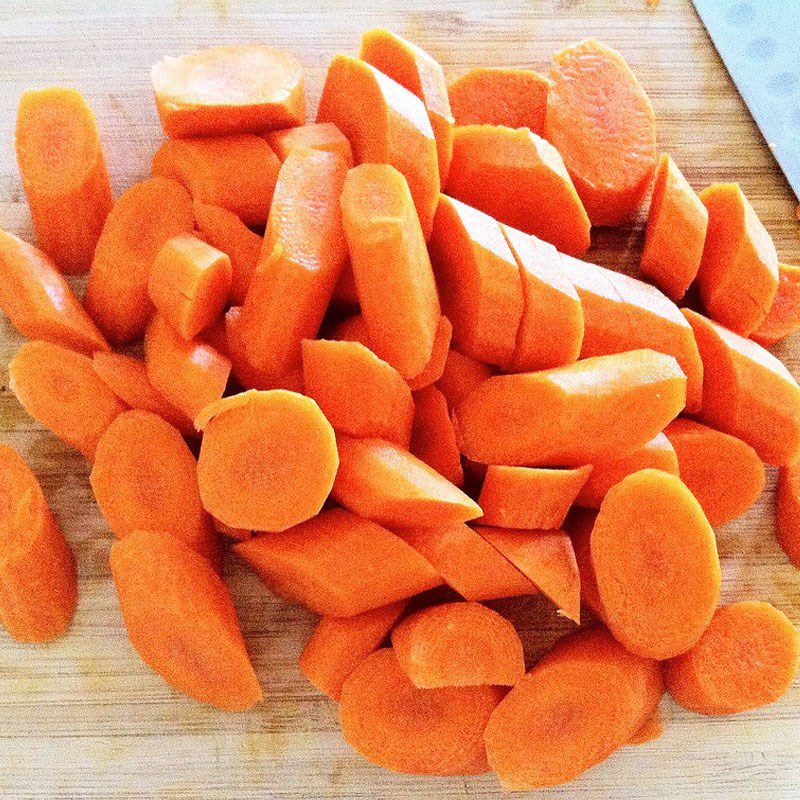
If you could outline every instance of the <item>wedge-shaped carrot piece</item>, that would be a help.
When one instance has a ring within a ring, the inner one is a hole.
[[[451,83],[447,89],[453,116],[458,126],[482,124],[505,126],[511,128],[527,128],[539,136],[543,133],[549,82],[546,77],[532,70],[498,67],[475,67]]]
[[[417,376],[408,380],[408,385],[414,392],[435,384],[441,377],[444,371],[452,339],[452,326],[447,316],[441,315],[437,327],[431,356],[426,366]]]
[[[249,391],[217,401],[204,408],[195,421],[196,427],[204,433],[198,464],[198,477],[203,506],[215,517],[229,526],[257,531],[283,531],[318,514],[330,491],[339,463],[333,429],[313,400],[291,391],[276,390],[272,391]]]
[[[113,204],[109,179],[94,116],[81,94],[73,89],[54,87],[41,90],[24,92],[20,99],[15,130],[15,148],[23,186],[27,197],[38,247],[52,258],[62,272],[72,274],[88,270],[104,222]]]
[[[483,511],[482,523],[492,526],[530,530],[547,530],[560,528],[577,495],[592,471],[591,465],[567,470],[500,466],[489,466],[487,471],[478,502]]]
[[[581,601],[598,619],[603,620],[605,615],[603,610],[591,555],[591,535],[598,512],[577,508],[572,510],[565,521],[564,528],[569,534],[572,541],[580,578]]]
[[[48,342],[34,341],[22,345],[8,366],[10,386],[21,405],[31,416],[65,442],[83,454],[89,461],[93,460],[97,443],[109,425],[126,407],[96,374],[88,357]]]
[[[69,285],[45,254],[12,234],[0,230],[0,306],[14,326],[26,337],[52,342],[89,355],[96,351],[111,349],[83,308]]]
[[[191,196],[178,182],[163,177],[154,177],[131,187],[117,200],[105,222],[94,256],[84,304],[89,314],[112,343],[125,344],[141,337],[153,312],[153,307],[148,295],[148,280],[156,255],[166,241],[174,236],[192,231],[194,221]]]
[[[330,509],[284,532],[259,535],[234,545],[234,549],[275,593],[284,598],[299,603],[320,614],[341,617],[350,617],[412,596],[440,585],[442,581],[431,565],[411,547],[389,531],[344,509]]]
[[[784,552],[794,566],[800,568],[800,462],[780,469],[777,486],[776,511],[777,532],[778,540]]]
[[[343,685],[339,709],[340,722],[344,739],[368,761],[395,772],[426,775],[459,775],[480,774],[488,770],[482,736],[487,721],[503,695],[503,688],[494,686],[474,686],[419,689],[413,685],[400,666],[392,648],[385,648],[370,654],[350,675]]]
[[[329,123],[313,123],[269,132],[266,136],[267,141],[281,162],[285,160],[293,147],[301,147],[337,153],[351,166],[353,161],[352,150],[349,141],[335,124]]]
[[[633,736],[626,742],[626,746],[633,746],[645,744],[660,738],[664,731],[664,726],[658,708]]]
[[[358,342],[318,340],[305,340],[302,345],[303,373],[305,393],[317,403],[335,431],[352,436],[382,438],[408,448],[414,416],[414,402],[408,385],[394,368]]]
[[[681,299],[697,275],[703,252],[708,224],[708,211],[671,157],[665,153],[659,160],[649,212],[640,267],[641,273],[675,302]]]
[[[482,212],[447,196],[442,196],[436,214],[430,248],[432,262],[441,293],[443,310],[453,325],[453,345],[463,353],[482,362],[502,366],[510,364],[513,358],[524,305],[522,278],[514,256],[496,221]]]
[[[564,637],[510,692],[491,716],[484,735],[489,764],[498,775],[505,791],[528,790],[563,784],[604,760],[630,739],[655,710],[663,693],[663,682],[659,663],[627,653],[602,627],[594,627]]]
[[[300,670],[316,688],[335,701],[339,700],[344,682],[358,665],[373,652],[378,649],[406,607],[406,601],[399,601],[382,607],[353,616],[340,618],[327,616],[321,618],[301,654],[299,661]]]
[[[195,201],[228,209],[249,225],[262,225],[266,222],[281,162],[264,139],[254,135],[239,136],[170,140],[164,142],[154,156],[152,166],[153,174],[176,180],[185,186]]]
[[[475,602],[505,597],[538,594],[537,587],[493,547],[471,528],[461,522],[433,528],[423,527],[396,529],[396,533],[431,563],[447,584],[467,600]]]
[[[732,714],[763,707],[780,699],[788,690],[797,672],[800,643],[797,632],[785,614],[767,602],[735,602],[719,608],[700,640],[691,650],[667,663],[664,672],[667,689],[677,703],[695,712],[712,715]]]
[[[225,584],[206,559],[183,542],[163,532],[137,531],[112,545],[110,564],[124,621],[132,645],[145,663],[175,689],[194,699],[228,711],[246,710],[262,700],[262,692],[249,659],[230,594]]]
[[[462,454],[480,463],[516,466],[558,465],[579,466],[622,455],[646,443],[681,411],[685,402],[685,378],[675,358],[648,350],[636,350],[626,353],[585,359],[569,366],[540,372],[494,376],[481,383],[455,410],[456,431]]]
[[[153,66],[151,76],[158,111],[165,133],[171,137],[212,136],[237,133],[258,132],[295,125],[302,125],[306,119],[306,106],[303,67],[289,52],[260,44],[247,44],[205,48],[179,57],[166,57]]]
[[[37,478],[17,452],[6,444],[0,444],[0,545],[3,555],[0,561],[0,623],[15,640],[22,642],[45,642],[60,636],[70,624],[77,601],[77,586],[74,560],[68,545],[51,514]]]
[[[445,397],[451,411],[482,382],[494,374],[493,369],[479,361],[463,354],[451,348],[446,359],[443,372],[436,385]]]
[[[552,83],[548,93],[544,135],[560,152],[593,225],[618,225],[633,217],[648,189],[657,161],[655,116],[647,95],[621,54],[597,41],[588,40],[568,47],[554,54],[550,74]]]
[[[743,514],[756,502],[765,485],[765,472],[763,463],[753,448],[735,437],[692,420],[680,418],[674,421],[665,429],[665,433],[673,447],[677,456],[680,477],[698,501],[711,526],[717,527]]]
[[[774,243],[738,184],[715,184],[702,191],[699,195],[709,214],[708,230],[697,280],[701,300],[709,317],[742,336],[749,336],[766,318],[777,292],[779,280],[778,259]]]
[[[440,180],[444,184],[448,174],[451,158],[454,120],[451,112],[446,83],[441,65],[423,49],[387,29],[376,28],[364,33],[361,40],[360,58],[400,84],[422,100],[428,115],[436,142]]]
[[[698,502],[679,478],[657,470],[647,469],[630,475],[609,490],[601,505],[591,536],[591,555],[605,621],[614,636],[631,652],[650,658],[667,659],[685,652],[695,645],[712,618],[720,596],[721,574],[714,534]]]
[[[480,507],[453,484],[416,457],[385,440],[377,439],[355,439],[339,435],[338,442],[340,462],[332,492],[333,499],[346,508],[383,524],[405,527],[418,525],[435,526],[472,520],[481,515]]]
[[[563,252],[575,255],[584,255],[590,244],[590,221],[559,152],[546,140],[527,129],[515,129],[492,125],[468,125],[455,128],[453,140],[453,156],[445,190],[448,194],[491,215],[499,221],[550,242]]]
[[[793,333],[800,328],[800,267],[786,264],[779,264],[779,282],[777,291],[767,315],[755,331],[751,335],[752,339],[765,347],[770,347]]]
[[[683,309],[684,314],[692,326],[704,366],[702,420],[717,429],[741,439],[751,446],[765,462],[781,466],[794,463],[800,454],[800,387],[783,363],[759,345],[734,333],[689,309]]]
[[[414,414],[410,450],[414,455],[456,486],[463,487],[464,478],[459,451],[452,422],[446,400],[440,391],[433,385],[414,393]]]
[[[351,143],[355,164],[370,163],[389,164],[402,173],[408,184],[425,238],[429,237],[441,187],[439,175],[436,139],[423,102],[410,91],[366,62],[343,55],[335,55],[329,67],[318,110],[317,122],[334,122]]]
[[[156,315],[148,327],[145,338],[145,359],[147,374],[154,388],[164,396],[168,402],[193,420],[203,408],[222,397],[231,371],[231,361],[211,346],[197,339],[187,341],[174,331],[162,316]]]

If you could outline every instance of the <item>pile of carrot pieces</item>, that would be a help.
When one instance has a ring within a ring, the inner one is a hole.
[[[329,67],[315,123],[307,122],[302,67],[290,54],[260,45],[217,47],[157,63],[151,75],[166,140],[153,157],[152,176],[113,199],[93,114],[77,92],[59,87],[23,94],[15,142],[38,247],[0,231],[0,307],[28,341],[9,363],[10,386],[29,415],[87,457],[96,501],[115,538],[109,561],[129,638],[142,659],[175,689],[223,710],[247,710],[263,698],[220,566],[227,546],[278,595],[321,616],[298,664],[313,685],[337,702],[344,738],[371,762],[401,772],[448,776],[495,771],[506,790],[528,789],[565,783],[621,748],[659,735],[658,704],[664,692],[698,714],[732,714],[769,704],[786,693],[798,666],[798,635],[782,612],[756,600],[720,606],[721,570],[713,529],[748,511],[765,486],[765,463],[779,467],[777,518],[781,546],[800,568],[800,386],[767,348],[800,328],[800,268],[780,263],[772,241],[738,184],[716,184],[696,194],[670,155],[658,155],[654,114],[646,93],[620,54],[593,40],[556,52],[547,76],[523,69],[474,69],[447,87],[441,66],[426,52],[385,29],[365,33],[358,58],[337,54]],[[0,621],[17,641],[44,642],[66,631],[78,598],[73,560],[34,475],[10,447],[0,451]],[[520,634],[487,600],[540,593],[578,626],[527,672]],[[653,187],[639,279],[585,261],[593,226],[625,225],[636,215]],[[64,276],[89,271],[83,302]]]

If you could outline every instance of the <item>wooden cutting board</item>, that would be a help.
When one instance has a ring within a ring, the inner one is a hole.
[[[150,159],[161,137],[149,88],[149,68],[159,57],[213,44],[263,41],[292,49],[307,66],[311,109],[315,108],[326,64],[335,51],[354,52],[361,31],[379,25],[392,28],[429,50],[453,76],[474,65],[544,66],[550,54],[570,41],[592,35],[621,50],[639,75],[656,107],[662,149],[671,152],[696,188],[718,180],[739,180],[776,241],[782,260],[800,263],[794,200],[687,0],[664,0],[654,9],[641,0],[519,0],[328,2],[252,0],[180,0],[166,1],[6,0],[0,6],[0,226],[28,238],[32,232],[17,172],[11,139],[18,97],[25,88],[64,83],[84,92],[97,115],[116,194],[148,174]],[[111,537],[92,500],[85,461],[27,417],[8,390],[6,365],[22,339],[4,321],[0,322],[0,440],[18,448],[42,480],[51,505],[77,555],[81,603],[67,636],[47,646],[19,646],[0,633],[0,798],[54,800],[133,798],[255,800],[493,798],[502,796],[494,777],[434,780],[395,775],[367,764],[340,740],[335,706],[306,683],[297,669],[297,658],[314,622],[311,615],[273,598],[238,565],[229,562],[227,572],[266,698],[264,706],[244,714],[223,714],[177,695],[139,661],[124,635],[107,563]],[[726,720],[694,716],[665,700],[666,733],[657,742],[624,750],[571,785],[537,794],[541,798],[664,800],[671,797],[784,800],[800,797],[800,682],[785,699],[770,708]],[[789,566],[773,539],[774,473],[761,500],[748,514],[719,531],[725,600],[761,598],[772,602],[800,624],[800,574]],[[505,604],[522,628],[531,659],[568,627],[543,600],[536,598]],[[625,270],[635,269],[641,245],[641,224],[628,229],[596,232],[593,259]],[[799,375],[800,337],[780,348],[780,354]]]

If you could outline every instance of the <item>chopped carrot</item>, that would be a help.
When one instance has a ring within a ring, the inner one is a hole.
[[[301,147],[337,153],[351,167],[353,162],[352,150],[348,140],[335,124],[329,123],[313,123],[269,132],[266,136],[267,142],[281,161],[284,162],[292,148]]]
[[[412,433],[410,443],[410,452],[457,487],[463,487],[464,478],[459,451],[452,422],[445,398],[435,386],[428,386],[414,393],[414,412]]]
[[[633,746],[645,744],[660,738],[664,731],[664,726],[658,709],[647,719],[647,720],[637,732],[626,742],[626,746]]]
[[[800,461],[792,465],[780,468],[777,487],[776,513],[777,533],[779,543],[792,564],[800,570]]]
[[[450,348],[452,337],[452,325],[446,316],[440,315],[434,339],[432,353],[427,365],[417,376],[407,381],[410,388],[414,391],[419,391],[436,383],[442,376]]]
[[[565,521],[564,528],[569,534],[572,542],[580,579],[581,603],[589,608],[594,616],[601,620],[606,616],[603,610],[593,564],[591,558],[591,535],[598,512],[577,508],[572,510]]]
[[[755,331],[751,335],[752,339],[765,347],[770,347],[793,333],[800,328],[800,267],[786,264],[778,264],[779,282],[777,291],[767,315]]]
[[[458,406],[465,397],[469,394],[481,383],[494,374],[491,368],[479,361],[461,353],[451,348],[447,356],[443,372],[436,385],[445,397],[451,411]]]

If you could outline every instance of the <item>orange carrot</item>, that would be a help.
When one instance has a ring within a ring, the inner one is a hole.
[[[226,317],[224,315],[217,318],[216,321],[206,328],[201,334],[200,339],[223,355],[230,359],[230,350],[228,342],[226,323]]]
[[[356,313],[337,322],[331,329],[330,334],[330,338],[336,340],[358,342],[369,348],[370,346],[369,334],[363,317],[360,313]]]
[[[22,345],[10,363],[8,369],[11,389],[24,409],[36,420],[84,455],[89,461],[93,460],[98,441],[114,419],[125,410],[125,406],[93,371],[91,358],[48,342],[34,341]]]
[[[737,602],[719,608],[697,645],[688,652],[668,662],[664,671],[667,688],[677,703],[695,712],[712,715],[731,714],[763,707],[776,701],[787,692],[797,672],[800,643],[797,632],[785,614],[766,602]]]
[[[619,225],[634,216],[649,186],[657,161],[655,119],[650,100],[620,53],[594,40],[588,40],[554,53],[550,76],[552,83],[548,93],[544,135],[560,152],[593,225]]]
[[[414,407],[413,426],[410,444],[410,452],[456,486],[463,487],[464,477],[453,425],[444,396],[435,386],[428,386],[414,394]]]
[[[88,270],[102,227],[113,203],[109,179],[94,116],[81,94],[73,89],[53,87],[41,90],[24,92],[20,99],[15,131],[15,148],[23,186],[27,197],[38,247],[53,260],[61,271],[68,274],[81,273]]]
[[[433,385],[440,379],[443,373],[450,348],[452,337],[452,325],[446,316],[441,314],[434,338],[432,353],[428,363],[417,376],[408,380],[408,385],[414,392]]]
[[[8,445],[0,444],[0,543],[3,555],[0,565],[0,622],[12,638],[21,642],[45,642],[60,636],[70,624],[77,601],[77,586],[74,560],[68,545],[52,516],[38,480],[19,454]]]
[[[348,743],[370,762],[396,772],[429,775],[456,775],[479,774],[488,770],[482,736],[487,721],[503,695],[503,689],[493,686],[450,687],[435,689],[417,689],[402,670],[392,649],[386,648],[372,653],[352,672],[342,687],[339,713],[343,736]]]
[[[270,132],[266,135],[267,142],[281,161],[284,162],[293,147],[305,147],[313,149],[337,153],[351,166],[353,162],[352,151],[348,140],[334,123],[312,123],[304,125]]]
[[[633,746],[645,744],[660,738],[664,731],[664,728],[659,711],[657,709],[647,720],[637,732],[626,742],[626,746]]]
[[[228,589],[206,559],[183,542],[165,533],[136,531],[111,547],[110,564],[124,621],[132,645],[145,663],[175,689],[194,699],[223,710],[236,711],[246,710],[262,700],[262,692],[250,662]]]
[[[668,659],[685,652],[695,645],[712,618],[720,596],[721,575],[714,534],[697,500],[677,477],[657,470],[647,469],[630,475],[609,490],[603,501],[591,534],[591,558],[595,573],[604,620],[613,634],[630,651],[647,658]]]
[[[780,468],[777,487],[776,517],[778,541],[786,555],[794,566],[800,568],[800,461],[790,466]]]
[[[451,411],[482,382],[494,374],[491,368],[481,362],[463,354],[451,348],[446,359],[443,372],[436,385],[445,397]]]
[[[45,254],[13,235],[0,230],[0,307],[24,337],[49,341],[89,355],[96,351],[110,349],[103,336],[84,310],[71,288]]]
[[[593,615],[602,621],[605,615],[603,610],[593,564],[591,558],[591,536],[597,513],[584,509],[576,508],[571,511],[564,523],[564,528],[569,534],[573,544],[573,548],[579,573],[581,600],[582,604],[590,609]]]
[[[300,603],[319,614],[340,617],[349,617],[399,601],[440,585],[441,580],[431,565],[411,547],[389,531],[344,509],[330,509],[282,533],[262,534],[234,545],[234,550],[254,570],[270,589],[283,598]]]
[[[152,81],[158,112],[165,132],[169,137],[210,136],[238,133],[254,133],[305,123],[306,108],[303,67],[290,53],[260,44],[247,44],[211,47],[178,57],[165,57],[152,68]]]
[[[590,244],[590,220],[561,157],[553,145],[528,129],[515,129],[492,125],[468,125],[456,127],[453,138],[453,155],[446,186],[448,194],[491,215],[501,222],[534,235],[554,245],[561,251],[574,255],[584,255]]]
[[[786,264],[778,264],[779,282],[777,292],[767,315],[754,332],[750,335],[754,340],[765,347],[770,347],[793,333],[800,328],[800,267]]]
[[[105,222],[94,256],[85,299],[86,309],[109,340],[116,344],[125,344],[141,337],[153,312],[147,289],[150,272],[157,253],[168,239],[183,233],[189,233],[193,227],[193,213],[191,197],[179,183],[170,179],[155,177],[131,187],[117,200]]]
[[[331,300],[331,304],[339,308],[351,309],[358,305],[358,297],[353,274],[350,265],[346,264],[341,273],[334,288]]]

